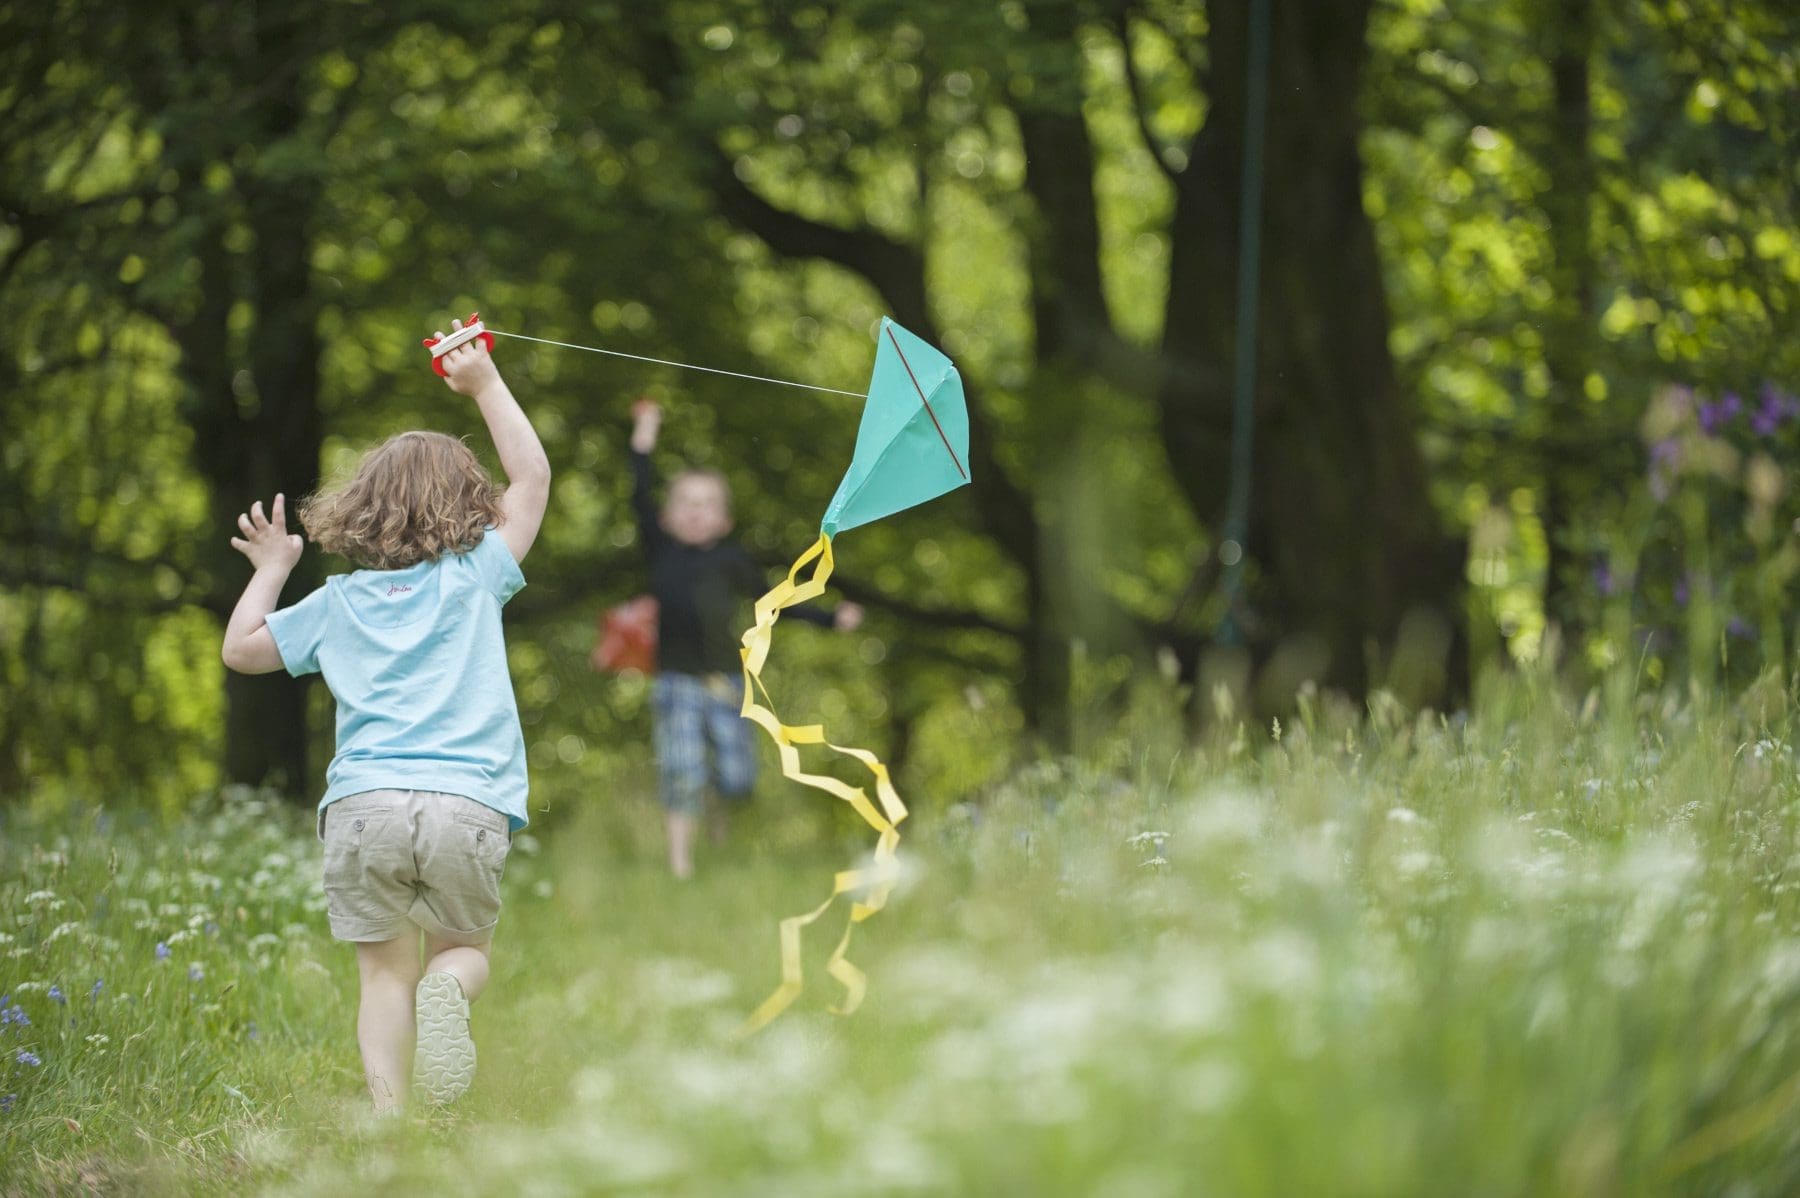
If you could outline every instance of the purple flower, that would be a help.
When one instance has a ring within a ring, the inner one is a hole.
[[[66,996],[60,989],[59,985],[53,984],[48,989],[48,997],[59,1004],[66,1005],[68,1000]]]
[[[0,1096],[0,1113],[8,1113],[12,1110],[17,1098],[17,1093]]]
[[[1760,404],[1751,419],[1752,428],[1758,436],[1771,436],[1789,420],[1800,413],[1800,399],[1783,393],[1771,383],[1765,383],[1759,391]]]
[[[99,995],[103,987],[103,979],[96,979],[90,991],[90,1000],[95,1000]]]
[[[1615,591],[1614,580],[1608,563],[1603,560],[1595,560],[1592,571],[1593,581],[1596,589],[1601,596],[1609,596]]]
[[[158,942],[155,948],[155,956],[158,961],[166,960],[171,956],[171,951],[165,942]]]
[[[1698,412],[1698,420],[1701,427],[1708,435],[1716,435],[1733,419],[1740,414],[1743,408],[1741,397],[1735,392],[1727,392],[1719,402],[1702,404]]]
[[[1660,503],[1668,499],[1673,489],[1673,478],[1679,468],[1681,457],[1681,443],[1673,437],[1653,443],[1650,450],[1649,487],[1655,500]]]
[[[42,1060],[37,1054],[24,1049],[18,1049],[15,1060],[20,1064],[30,1067],[37,1067],[42,1064]]]
[[[1678,606],[1685,607],[1690,600],[1690,590],[1687,579],[1683,577],[1674,583],[1674,600]]]
[[[1727,635],[1736,639],[1751,639],[1754,635],[1754,630],[1750,624],[1741,618],[1733,616],[1728,622],[1726,629]]]
[[[204,978],[204,970],[199,964],[191,964],[188,968],[187,974],[189,982],[198,982]]]
[[[8,1006],[0,1006],[0,1026],[15,1024],[26,1027],[31,1026],[31,1021],[24,1009],[16,1004]],[[1,998],[0,1003],[5,1001]]]
[[[247,1035],[249,1040],[256,1041],[260,1039],[260,1034],[255,1020],[250,1020],[247,1025]]]

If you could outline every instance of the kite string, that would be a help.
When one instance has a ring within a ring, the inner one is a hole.
[[[571,343],[507,332],[487,327],[486,331],[496,336],[522,340],[662,365],[728,376],[753,381],[769,383],[864,399],[866,393],[843,390],[765,376],[761,376],[610,350],[592,346]]]

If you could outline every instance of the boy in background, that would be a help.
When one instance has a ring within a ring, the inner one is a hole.
[[[658,604],[658,672],[653,689],[654,737],[671,872],[681,880],[693,874],[693,843],[710,783],[726,803],[748,798],[756,775],[749,722],[741,718],[742,681],[737,618],[740,601],[763,594],[768,582],[747,552],[729,537],[733,527],[729,488],[716,471],[684,470],[673,477],[660,510],[654,498],[655,474],[650,458],[659,438],[663,412],[653,400],[643,399],[633,406],[634,425],[630,440],[634,481],[633,501],[650,575],[650,590]],[[861,625],[862,608],[847,602],[831,613],[804,606],[790,609],[790,616],[848,633]]]

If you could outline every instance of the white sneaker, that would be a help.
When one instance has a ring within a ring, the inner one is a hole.
[[[453,1101],[468,1089],[475,1075],[476,1051],[470,1032],[469,1004],[458,981],[449,972],[438,971],[425,974],[416,990],[416,1046],[414,1081],[427,1102],[440,1105]]]

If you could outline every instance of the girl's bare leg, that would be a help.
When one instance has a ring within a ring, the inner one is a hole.
[[[414,1014],[414,992],[421,975],[417,935],[406,935],[387,941],[357,943],[361,989],[358,1022],[358,1038],[369,1092],[377,1113],[403,1106],[411,1067],[415,1035]]]
[[[455,977],[468,1001],[472,1004],[483,991],[489,979],[491,941],[475,946],[456,945],[428,933],[425,972],[445,972]]]

